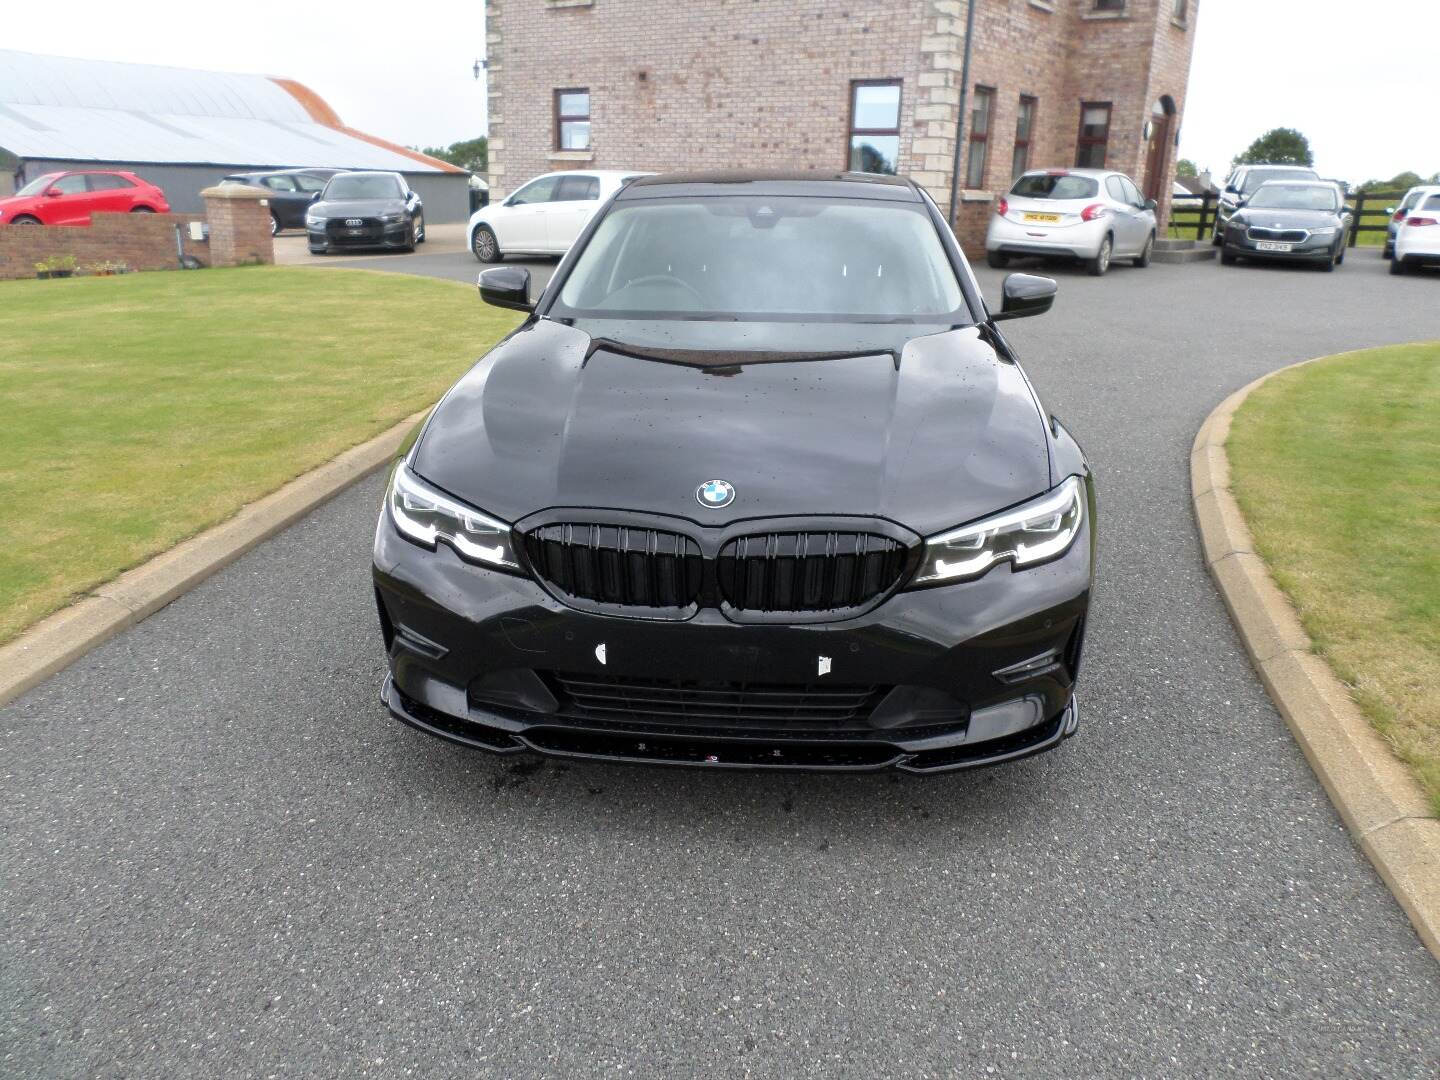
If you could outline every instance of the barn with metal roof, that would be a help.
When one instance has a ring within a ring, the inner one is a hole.
[[[50,56],[0,49],[0,196],[43,173],[68,169],[124,169],[162,187],[175,212],[201,212],[200,191],[230,172],[275,168],[383,169],[401,172],[423,199],[431,222],[464,221],[469,213],[468,172],[450,164],[345,126],[331,107],[310,89],[290,79]]]

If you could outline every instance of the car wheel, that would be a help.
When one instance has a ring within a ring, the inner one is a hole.
[[[14,218],[11,224],[18,225],[40,225],[41,223],[37,218],[28,215],[24,215]]]
[[[986,255],[987,265],[995,269],[1003,269],[1007,267],[1009,263],[1009,255],[996,251],[989,251]]]
[[[1113,251],[1113,238],[1108,235],[1102,240],[1100,248],[1095,257],[1087,261],[1087,270],[1091,276],[1103,276],[1109,268]]]
[[[1222,248],[1220,256],[1220,260],[1223,265],[1235,265],[1239,258],[1228,249]]]
[[[426,239],[424,216],[422,215],[416,219],[416,244],[423,244]]]
[[[488,226],[482,225],[475,230],[472,242],[472,250],[478,260],[483,263],[493,263],[502,261],[503,256],[494,233]]]
[[[276,236],[282,231],[282,227],[277,217],[272,212],[271,217],[271,224],[270,231],[272,237]]]
[[[1343,241],[1340,246],[1336,260],[1336,265],[1343,265],[1346,255],[1346,245]]]
[[[1133,265],[1137,268],[1145,268],[1150,265],[1153,253],[1153,249],[1156,237],[1153,231],[1148,237],[1140,254],[1133,261]]]
[[[156,212],[153,208],[146,206],[136,206],[129,212],[137,214],[153,214]]]
[[[1404,260],[1397,255],[1393,258],[1389,268],[1390,274],[1398,276],[1403,275],[1408,271]]]
[[[1389,260],[1394,259],[1394,252],[1393,243],[1387,241],[1382,251],[1382,259]]]
[[[1218,222],[1212,235],[1212,246],[1217,247],[1221,247],[1223,244],[1223,235],[1218,224]]]

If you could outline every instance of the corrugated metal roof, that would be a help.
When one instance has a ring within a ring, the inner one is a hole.
[[[201,163],[234,166],[344,167],[422,172],[440,170],[417,159],[316,121],[302,102],[269,77],[49,56],[0,49],[0,149],[28,159],[150,163]]]

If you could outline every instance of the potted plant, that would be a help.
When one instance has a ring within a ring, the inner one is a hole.
[[[38,261],[34,264],[37,280],[46,280],[50,278],[51,274],[47,263],[43,261]]]
[[[51,278],[68,278],[73,276],[76,270],[77,262],[74,256],[66,255],[64,256],[53,256],[46,260],[47,268],[49,269]]]

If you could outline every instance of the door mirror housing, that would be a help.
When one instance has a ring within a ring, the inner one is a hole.
[[[48,198],[51,197],[60,197],[63,193],[58,188],[53,186],[48,188],[43,192],[43,196]]]
[[[1002,288],[1003,299],[1001,313],[991,315],[992,322],[1035,316],[1050,311],[1059,288],[1055,280],[1040,276],[1016,273],[1005,277]]]
[[[314,203],[320,201],[323,191],[316,191],[311,194],[309,202]]]
[[[534,310],[535,305],[530,299],[530,271],[522,267],[498,267],[480,272],[478,286],[481,299],[486,303],[500,308],[530,312]]]
[[[1143,209],[1150,211],[1154,211],[1158,208],[1158,203],[1156,199],[1146,199],[1143,205]]]

